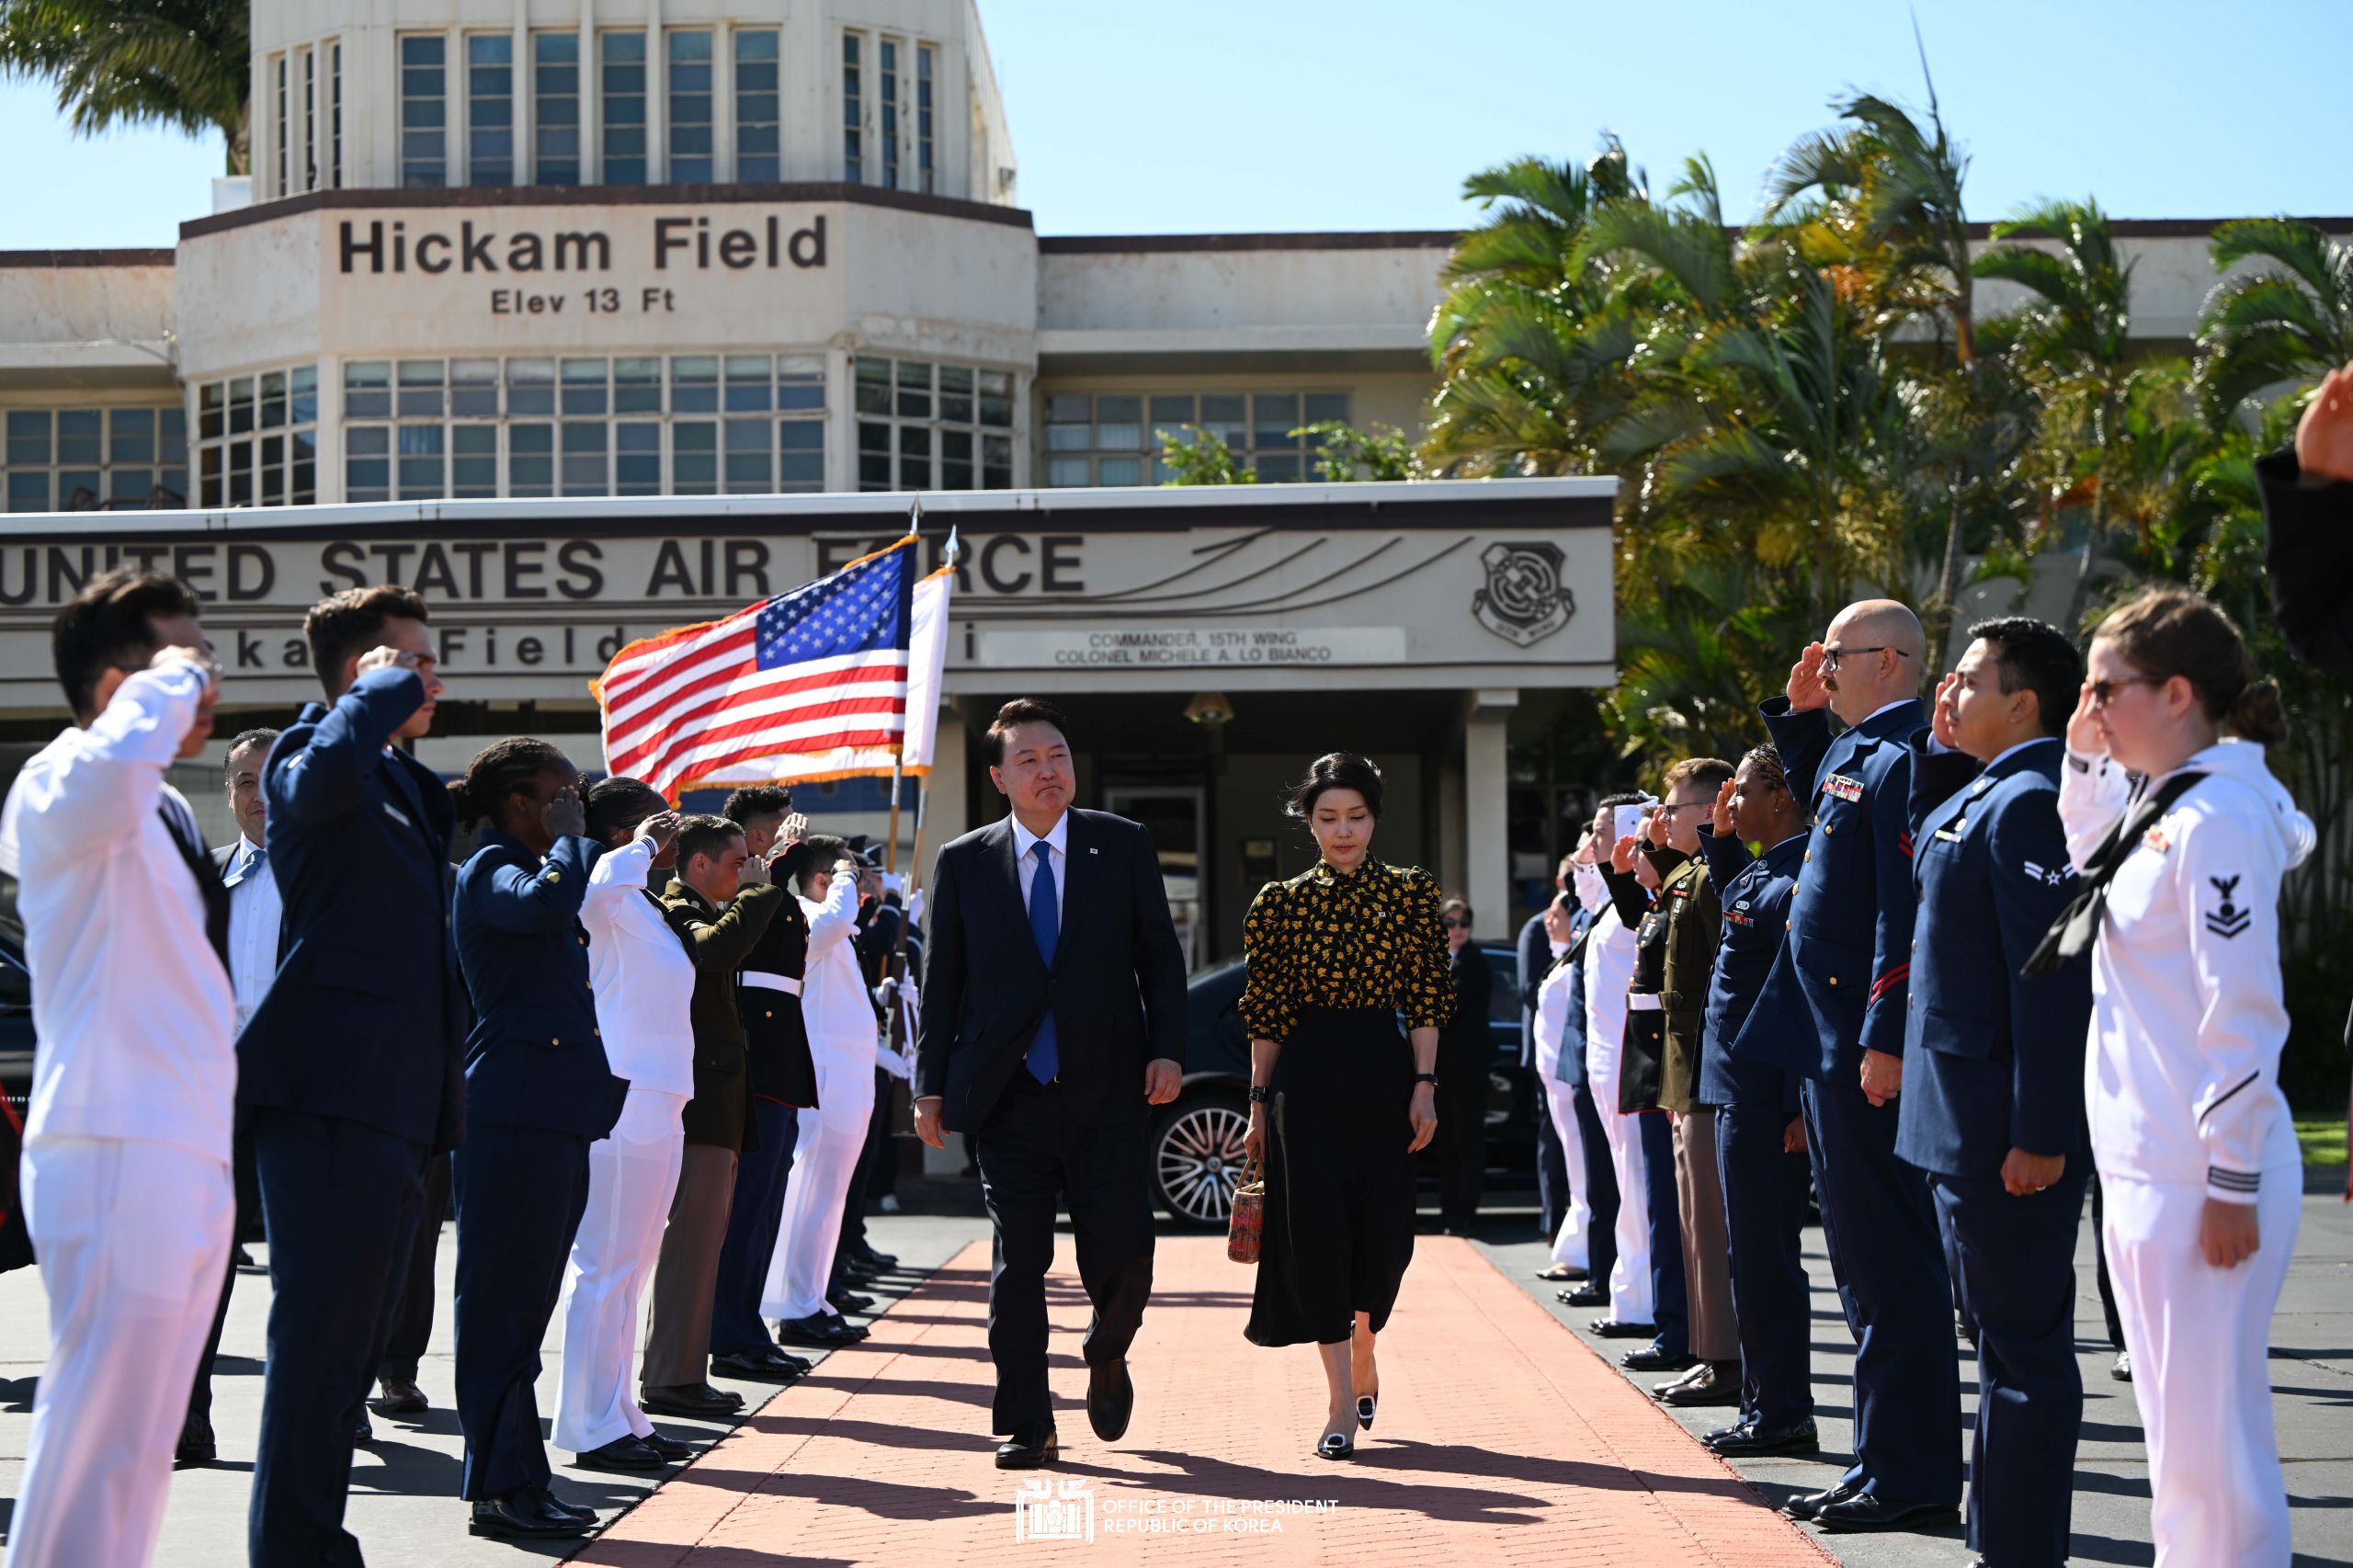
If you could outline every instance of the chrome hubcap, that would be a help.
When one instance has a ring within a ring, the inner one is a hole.
[[[1188,1109],[1170,1124],[1158,1150],[1157,1177],[1174,1210],[1185,1219],[1204,1223],[1224,1221],[1230,1214],[1233,1196],[1245,1161],[1244,1145],[1247,1119],[1228,1107],[1212,1105]]]

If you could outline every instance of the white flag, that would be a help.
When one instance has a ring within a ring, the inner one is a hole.
[[[904,770],[913,775],[927,772],[932,761],[949,631],[954,570],[950,564],[917,581],[913,591],[907,697],[902,760]]]

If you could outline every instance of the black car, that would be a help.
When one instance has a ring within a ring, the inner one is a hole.
[[[1243,1167],[1250,1058],[1237,1011],[1245,979],[1244,962],[1237,958],[1202,971],[1189,980],[1187,1070],[1180,1097],[1157,1112],[1150,1141],[1156,1202],[1173,1221],[1207,1227],[1224,1225]],[[1495,1051],[1488,1082],[1486,1157],[1490,1171],[1532,1172],[1535,1155],[1535,1117],[1544,1113],[1532,1073],[1520,1067],[1521,1028],[1516,950],[1503,944],[1481,943],[1494,977],[1489,1026]]]

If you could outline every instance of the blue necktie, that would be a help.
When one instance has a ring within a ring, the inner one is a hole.
[[[1038,864],[1029,889],[1029,910],[1030,928],[1040,956],[1050,970],[1053,963],[1059,927],[1058,900],[1051,863],[1051,845],[1040,839],[1031,849]],[[1026,1057],[1029,1071],[1040,1083],[1051,1082],[1058,1074],[1059,1062],[1055,1024],[1051,1002]]]

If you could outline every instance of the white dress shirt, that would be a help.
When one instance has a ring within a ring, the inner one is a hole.
[[[232,983],[206,936],[204,898],[186,857],[158,809],[172,811],[190,847],[203,855],[193,812],[164,777],[195,716],[208,677],[190,665],[175,665],[130,675],[89,729],[68,728],[23,767],[0,808],[0,868],[17,876],[39,1040],[25,1142],[68,1137],[154,1140],[229,1162],[236,1070]]]
[[[592,870],[579,919],[588,934],[591,979],[599,1033],[612,1074],[626,1079],[633,1089],[656,1091],[690,1098],[694,1093],[691,1004],[696,976],[693,957],[644,890],[655,851],[651,840],[634,839],[600,856]]]
[[[798,899],[808,924],[801,1005],[805,1030],[814,1058],[821,1062],[873,1063],[876,1049],[878,1022],[858,960],[854,941],[858,902],[857,877],[835,871],[824,902]]]
[[[1015,818],[1012,824],[1017,854],[1017,877],[1026,910],[1029,904],[1037,864],[1032,847],[1041,841],[1050,846],[1048,858],[1056,894],[1057,932],[1066,907],[1066,887],[1068,813],[1066,810],[1044,836],[1033,835]]]
[[[229,964],[235,999],[235,1023],[241,1030],[270,987],[278,968],[283,912],[282,896],[275,882],[274,869],[260,846],[242,836],[223,879],[230,891]]]

